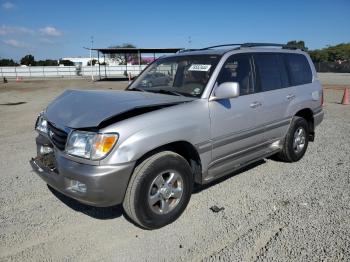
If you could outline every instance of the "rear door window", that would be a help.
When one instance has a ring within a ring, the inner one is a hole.
[[[254,60],[256,71],[257,76],[259,81],[261,92],[269,91],[279,89],[285,87],[286,83],[283,82],[281,71],[282,71],[281,67],[281,63],[278,54],[272,53],[255,53],[254,56]]]
[[[289,80],[289,74],[288,76],[287,66],[286,66],[284,57],[282,53],[281,53],[276,56],[278,56],[279,68],[281,76],[282,86],[283,87],[287,87],[291,86],[291,84]]]
[[[289,76],[291,84],[292,86],[307,84],[312,82],[312,72],[309,64],[307,59],[304,55],[300,54],[283,54],[286,63]]]

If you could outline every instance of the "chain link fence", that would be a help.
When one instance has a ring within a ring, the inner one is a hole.
[[[316,62],[314,64],[317,72],[325,72],[342,73],[350,73],[350,62]]]

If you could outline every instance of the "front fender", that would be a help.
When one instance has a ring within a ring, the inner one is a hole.
[[[202,138],[207,136],[206,129],[203,129],[192,123],[186,123],[182,120],[177,120],[167,123],[162,126],[156,126],[143,129],[129,137],[120,144],[109,160],[110,162],[119,164],[129,162],[136,161],[145,154],[157,148],[170,143],[180,141],[184,141],[194,145],[200,142]]]

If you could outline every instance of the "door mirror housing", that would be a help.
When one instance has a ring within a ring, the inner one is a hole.
[[[239,83],[237,82],[224,82],[215,88],[212,96],[210,97],[209,101],[214,101],[222,99],[228,99],[238,97],[240,92],[239,85]]]

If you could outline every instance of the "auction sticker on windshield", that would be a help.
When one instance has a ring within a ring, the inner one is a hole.
[[[192,64],[188,70],[189,71],[202,71],[206,72],[209,71],[209,70],[211,66],[212,65],[204,64]]]

